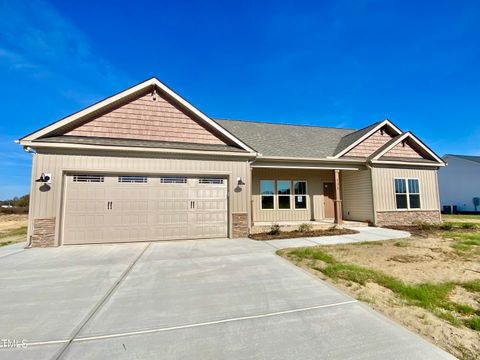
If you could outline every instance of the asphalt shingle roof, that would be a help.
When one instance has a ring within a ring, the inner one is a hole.
[[[220,125],[235,136],[264,156],[292,157],[305,158],[323,158],[334,155],[339,144],[344,136],[355,133],[355,129],[336,128],[312,126],[279,124],[235,120],[213,119]]]
[[[359,130],[351,132],[351,133],[343,137],[339,142],[336,149],[335,150],[335,154],[337,154],[355,142],[366,134],[377,126],[381,121],[380,121],[373,124]]]

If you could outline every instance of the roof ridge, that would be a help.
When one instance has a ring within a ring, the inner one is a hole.
[[[443,156],[449,156],[464,157],[476,157],[480,158],[480,155],[471,155],[455,154],[448,153]]]
[[[265,124],[278,125],[291,126],[304,127],[323,128],[330,129],[345,130],[349,130],[356,131],[356,129],[352,128],[328,126],[311,125],[301,124],[278,123],[269,121],[258,121],[252,120],[238,119],[216,118],[211,118],[215,121],[219,120],[222,121],[242,122],[247,123],[254,123]]]

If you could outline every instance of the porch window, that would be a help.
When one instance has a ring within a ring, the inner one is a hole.
[[[398,209],[421,209],[420,196],[419,179],[395,179],[395,185],[396,207]]]
[[[274,188],[275,184],[273,180],[260,180],[260,184],[261,204],[261,209],[268,209],[266,210],[274,209]]]
[[[277,183],[278,205],[278,209],[289,209],[291,208],[290,204],[291,192],[291,184],[290,180],[278,180]]]
[[[295,209],[306,209],[307,207],[307,186],[306,181],[295,181],[293,182],[294,186],[294,205]]]

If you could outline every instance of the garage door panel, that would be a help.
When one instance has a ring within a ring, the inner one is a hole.
[[[209,178],[166,177],[161,177],[98,175],[83,175],[77,177],[82,181],[74,181],[75,175],[68,175],[67,180],[63,242],[68,244],[113,242],[169,240],[195,238],[226,237],[228,229],[227,202],[227,179]]]

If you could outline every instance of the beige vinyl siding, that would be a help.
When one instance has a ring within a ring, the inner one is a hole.
[[[324,218],[323,186],[323,182],[333,182],[333,170],[313,170],[291,169],[258,168],[253,170],[252,181],[252,201],[253,221],[260,222],[291,221],[307,221],[320,219]],[[275,208],[272,210],[261,210],[260,180],[293,180],[302,180],[307,182],[307,209],[294,209],[293,198],[292,196],[291,209],[287,210],[283,209],[279,211],[278,206],[275,198]]]
[[[363,221],[369,221],[374,222],[374,214],[372,189],[371,174],[370,170],[363,170],[359,171],[341,171],[341,185],[342,195],[343,215],[346,220]]]
[[[103,173],[159,175],[163,174],[194,175],[198,176],[205,175],[222,175],[228,178],[229,188],[229,221],[231,225],[231,213],[248,213],[248,184],[238,188],[236,178],[241,177],[246,180],[249,166],[247,161],[239,159],[213,160],[190,155],[189,157],[180,155],[156,157],[150,154],[142,154],[135,157],[127,154],[120,156],[114,156],[114,154],[97,155],[85,154],[60,154],[38,153],[34,156],[33,170],[33,179],[38,179],[42,173],[52,173],[52,179],[51,190],[41,192],[39,183],[32,183],[33,187],[31,191],[32,205],[29,230],[32,229],[33,219],[56,217],[56,240],[58,244],[61,221],[62,201],[64,185],[64,174],[68,172],[86,173],[91,172]]]
[[[374,191],[375,211],[391,211],[396,210],[394,182],[394,178],[406,178],[419,179],[421,206],[421,210],[439,210],[439,197],[437,177],[437,170],[433,169],[414,169],[398,168],[376,167],[372,169],[372,178]]]

